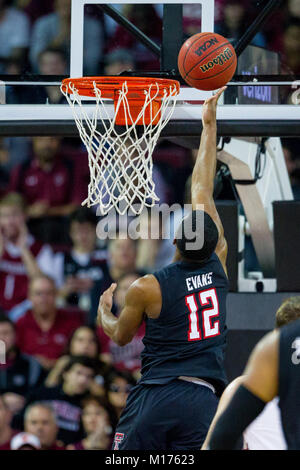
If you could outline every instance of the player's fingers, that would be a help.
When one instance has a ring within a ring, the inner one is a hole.
[[[221,95],[227,88],[227,86],[223,86],[225,87],[220,88],[215,95],[215,96],[217,99],[218,100]]]
[[[112,294],[115,290],[117,286],[117,283],[112,283],[109,289],[110,293]]]

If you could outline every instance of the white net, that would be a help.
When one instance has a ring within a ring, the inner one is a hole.
[[[124,214],[129,208],[136,214],[140,214],[145,206],[151,207],[159,200],[155,193],[155,186],[152,174],[153,167],[152,154],[161,132],[171,118],[176,102],[177,90],[175,85],[170,85],[162,90],[164,95],[160,98],[162,91],[158,84],[145,85],[144,96],[144,103],[137,117],[133,118],[128,99],[128,86],[125,80],[119,92],[118,101],[115,107],[114,118],[110,117],[107,108],[107,100],[103,99],[99,87],[93,82],[95,97],[94,109],[91,117],[82,102],[85,98],[79,95],[75,85],[69,85],[72,95],[67,94],[66,87],[62,85],[61,90],[72,109],[73,113],[80,136],[87,150],[90,170],[90,182],[88,188],[88,198],[81,204],[89,206],[99,205],[99,210],[102,215],[107,214],[114,207],[120,214]],[[120,108],[124,111],[125,123],[121,133],[115,126],[116,117]],[[151,104],[159,99],[160,104],[158,109]],[[150,113],[150,118],[145,123],[145,112]],[[101,132],[97,129],[101,123]],[[137,122],[141,123],[137,128]]]

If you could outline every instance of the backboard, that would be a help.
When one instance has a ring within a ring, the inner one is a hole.
[[[15,71],[12,63],[1,75],[0,96],[0,135],[52,135],[75,136],[77,131],[69,107],[60,98],[57,90],[62,78],[68,76],[78,77],[84,75],[107,75],[108,60],[113,60],[113,55],[131,54],[133,61],[131,69],[135,73],[143,74],[164,73],[176,77],[178,49],[187,37],[197,32],[218,30],[224,19],[226,0],[200,0],[183,3],[174,0],[161,3],[152,0],[134,3],[118,0],[111,5],[107,1],[91,0],[62,0],[59,4],[63,8],[71,7],[71,29],[65,32],[66,68],[41,67],[41,56],[43,48],[47,48],[46,39],[39,30],[47,31],[47,18],[38,18],[33,24],[28,68]],[[300,111],[298,104],[300,96],[298,77],[283,65],[276,45],[265,44],[259,37],[239,57],[237,72],[226,93],[223,104],[218,109],[218,135],[245,136],[297,136]],[[172,118],[161,137],[182,138],[194,148],[198,145],[201,126],[202,101],[212,92],[203,92],[187,86],[182,81],[181,92]],[[110,7],[136,25],[147,38],[143,44],[107,13]],[[259,15],[267,0],[260,0],[253,9],[249,24]],[[45,91],[45,87],[56,89],[51,99]],[[87,101],[86,112],[93,113],[93,105]],[[107,103],[108,113],[113,113],[113,104]]]

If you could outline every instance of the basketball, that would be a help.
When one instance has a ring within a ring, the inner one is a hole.
[[[228,40],[219,34],[206,32],[193,35],[182,45],[178,57],[178,67],[181,75],[188,85],[201,90],[214,90],[226,85],[234,75],[237,64],[237,59],[235,51],[233,47]]]

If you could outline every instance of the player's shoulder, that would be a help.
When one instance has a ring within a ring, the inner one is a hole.
[[[147,274],[137,279],[131,286],[134,289],[142,291],[144,293],[146,293],[154,288],[158,285],[158,281],[156,277],[152,274]]]
[[[272,369],[277,370],[277,366],[279,349],[279,344],[280,330],[275,329],[264,336],[257,344],[254,348],[250,356],[247,367],[251,369],[255,368],[261,370],[265,369],[270,370]],[[247,376],[247,370],[246,373]]]

